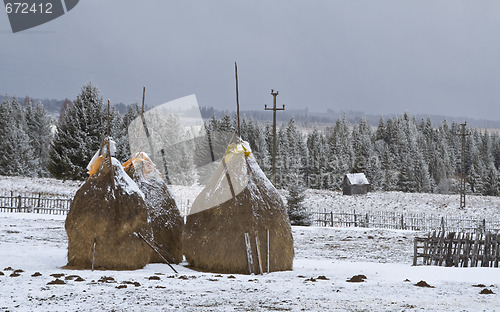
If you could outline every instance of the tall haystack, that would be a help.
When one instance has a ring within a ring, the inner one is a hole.
[[[145,200],[148,214],[148,220],[152,229],[152,236],[148,238],[159,250],[162,254],[169,261],[177,264],[182,261],[182,232],[184,223],[176,204],[175,200],[162,177],[160,172],[146,153],[141,152],[123,164],[126,172],[136,183],[145,196]],[[152,249],[152,253],[150,262],[164,262]]]
[[[136,232],[146,235],[150,232],[150,227],[147,221],[147,210],[144,195],[133,181],[125,172],[118,160],[112,157],[99,156],[98,163],[103,163],[98,167],[95,174],[91,175],[76,193],[65,222],[65,226],[68,237],[68,268],[83,269],[111,269],[115,270],[128,269],[139,269],[149,263],[151,250],[140,238],[135,235]]]
[[[292,270],[294,251],[290,222],[284,205],[280,196],[277,191],[261,170],[251,153],[248,143],[239,141],[230,145],[218,168],[206,186],[194,202],[187,219],[184,231],[183,240],[184,253],[190,265],[201,270],[223,273],[247,273],[251,271],[260,273],[260,264],[264,272]],[[250,243],[251,262],[253,266],[249,265],[246,242]],[[267,243],[267,231],[269,231],[269,247]],[[267,264],[269,248],[269,268]],[[246,233],[249,240],[245,240]]]

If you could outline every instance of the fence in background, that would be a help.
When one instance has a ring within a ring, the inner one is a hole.
[[[415,238],[414,243],[414,252],[413,265],[426,265],[464,267],[493,267],[498,268],[500,257],[500,237],[497,233],[485,232],[468,233],[466,232],[447,232],[441,231],[437,234],[434,230],[433,233],[424,238]],[[421,263],[417,263],[419,258],[422,259]]]
[[[439,229],[443,231],[467,231],[486,230],[496,232],[500,231],[500,221],[495,221],[477,218],[463,218],[433,215],[427,214],[381,211],[375,211],[360,213],[355,211],[347,212],[324,211],[322,212],[311,212],[312,221],[312,225],[316,226],[333,227],[357,227],[412,230],[423,231],[430,231]]]
[[[0,212],[23,212],[32,213],[55,214],[68,214],[72,201],[72,198],[62,197],[56,197],[52,195],[46,195],[41,193],[35,194],[26,193],[24,194],[12,192],[0,195]]]

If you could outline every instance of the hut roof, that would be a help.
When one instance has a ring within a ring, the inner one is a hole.
[[[366,185],[370,184],[366,177],[364,173],[349,173],[351,174],[346,174],[346,177],[351,185]]]

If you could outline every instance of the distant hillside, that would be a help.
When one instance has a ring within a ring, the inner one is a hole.
[[[372,115],[357,111],[336,111],[329,109],[325,112],[310,112],[307,108],[302,110],[292,109],[277,112],[277,120],[280,122],[287,122],[293,117],[297,123],[305,127],[324,126],[334,124],[340,118],[345,117],[348,122],[358,124],[361,120],[364,117],[370,125],[377,126],[381,118],[385,119],[398,117],[401,114]],[[433,125],[439,124],[445,119],[449,122],[454,122],[462,123],[465,121],[469,127],[485,129],[500,129],[500,121],[468,118],[469,117],[454,117],[439,115],[424,115],[422,114],[414,115],[410,113],[410,116],[415,116],[417,121],[424,119],[430,118]],[[272,121],[273,114],[269,111],[251,111],[241,111],[242,116],[256,120],[265,122]],[[215,115],[216,118],[219,118],[226,114],[233,115],[236,113],[235,111],[221,110],[214,109],[213,107],[201,107],[201,113],[203,118],[210,118]]]
[[[337,111],[329,109],[325,112],[310,112],[307,108],[303,109],[290,109],[288,108],[284,111],[277,112],[277,120],[280,122],[287,122],[293,117],[298,124],[304,127],[311,128],[315,126],[321,127],[334,124],[340,118],[345,117],[348,122],[357,124],[364,117],[370,125],[377,126],[379,122],[380,118],[394,118],[400,114],[375,115],[365,114],[359,111]],[[439,115],[413,115],[410,111],[410,115],[415,117],[417,121],[424,119],[430,118],[433,124],[439,124],[445,119],[449,122],[467,122],[468,126],[473,128],[490,129],[500,129],[500,120],[492,120],[476,119],[465,117],[454,117]],[[33,103],[41,102],[49,114],[58,118],[64,100],[32,98]],[[261,111],[251,110],[245,110],[241,111],[242,116],[258,121],[264,122],[268,122],[272,121],[272,112],[262,109]],[[219,110],[212,107],[200,107],[201,114],[204,119],[208,119],[213,116],[219,118],[226,114],[233,116],[236,112],[235,111]],[[113,106],[122,114],[126,111],[127,107],[134,104],[114,103]],[[25,103],[25,97],[17,97],[19,104]],[[7,96],[0,95],[0,102]]]
[[[56,117],[60,115],[61,108],[65,100],[48,99],[32,98],[31,99],[34,104],[41,102],[47,111],[49,115]],[[121,103],[111,104],[122,114],[124,114],[126,110],[129,105]],[[26,97],[17,97],[17,101],[22,105],[25,103]],[[0,101],[3,101],[7,96],[3,95],[0,95]],[[7,97],[12,98],[11,95]],[[74,99],[69,99],[72,100]]]

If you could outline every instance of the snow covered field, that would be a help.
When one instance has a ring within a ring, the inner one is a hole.
[[[421,234],[417,232],[371,229],[358,229],[293,227],[296,254],[293,271],[273,273],[261,276],[216,274],[197,272],[185,267],[186,263],[175,266],[179,273],[175,275],[167,265],[153,264],[137,271],[78,271],[61,269],[67,263],[66,254],[67,240],[64,228],[64,216],[0,213],[0,281],[0,311],[287,311],[496,311],[500,305],[499,294],[484,295],[479,293],[485,288],[500,293],[500,270],[493,268],[455,268],[411,266],[413,236]],[[355,283],[345,281],[359,274],[367,276],[365,282]],[[66,283],[59,285],[46,285],[57,279],[50,274],[64,274],[58,278]],[[435,288],[422,288],[414,285],[422,279]],[[24,270],[16,277],[10,275],[17,269]],[[42,276],[31,276],[38,271]],[[76,281],[78,275],[84,281]],[[473,287],[482,283],[485,287]]]
[[[343,196],[341,192],[307,189],[304,204],[307,209],[313,211],[345,211],[350,212],[354,210],[359,213],[374,211],[391,211],[432,214],[441,216],[445,215],[459,217],[466,217],[493,220],[500,220],[500,197],[471,195],[467,195],[467,209],[459,210],[459,195],[392,192],[373,192],[363,196]],[[48,178],[33,178],[0,176],[0,194],[11,191],[25,193],[30,192],[66,196],[73,196],[83,182],[79,181],[64,181]],[[204,187],[198,186],[187,187],[185,186],[171,185],[172,191],[180,208],[184,209],[191,204]],[[280,190],[283,199],[286,204],[287,191]]]
[[[283,311],[494,311],[500,308],[500,268],[456,268],[411,266],[413,253],[413,238],[425,234],[418,232],[360,228],[292,227],[296,254],[293,271],[272,273],[260,276],[216,274],[199,272],[187,268],[185,263],[175,266],[180,274],[175,274],[167,265],[153,264],[137,271],[78,271],[61,269],[66,263],[67,238],[64,228],[64,216],[16,213],[0,213],[0,305],[0,311]],[[500,199],[493,197],[469,197],[469,208],[464,211],[457,211],[457,195],[407,194],[397,192],[373,193],[363,197],[345,197],[336,192],[308,190],[306,203],[311,209],[364,210],[396,210],[414,212],[499,216]],[[57,195],[72,195],[81,182],[0,177],[0,191],[40,192]],[[202,188],[173,186],[172,190],[179,202],[192,202]],[[356,275],[366,275],[364,282],[355,283],[346,281]],[[65,284],[46,285],[57,279],[51,274],[64,274],[57,278]],[[434,288],[418,287],[414,285],[423,280]],[[497,294],[479,294],[486,288]],[[18,268],[24,271],[13,275]],[[38,271],[42,276],[33,276]]]

